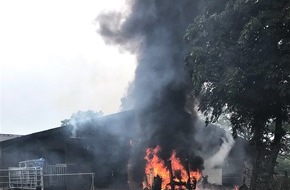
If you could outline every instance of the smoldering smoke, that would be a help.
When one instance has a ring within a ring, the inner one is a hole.
[[[159,156],[166,161],[170,157],[172,150],[176,150],[178,156],[182,158],[191,158],[194,169],[201,169],[203,164],[202,159],[196,156],[194,152],[196,145],[193,138],[194,130],[194,118],[185,110],[187,97],[190,91],[190,79],[187,75],[184,69],[183,59],[185,52],[183,37],[186,28],[193,20],[198,11],[198,1],[194,0],[184,0],[180,1],[168,0],[131,0],[127,3],[131,7],[130,14],[123,20],[122,13],[109,13],[101,15],[97,18],[99,25],[99,32],[104,38],[107,43],[118,45],[122,48],[136,54],[138,62],[134,80],[129,89],[127,96],[125,97],[122,105],[124,109],[134,108],[137,114],[140,130],[132,154],[132,164],[134,175],[136,181],[141,181],[144,174],[144,161],[145,149],[151,147],[160,146],[162,150]]]

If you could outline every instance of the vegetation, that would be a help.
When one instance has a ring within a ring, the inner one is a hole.
[[[228,114],[233,128],[233,135],[236,136],[240,133],[246,131],[250,133],[250,140],[256,149],[253,172],[250,190],[256,190],[265,189],[270,187],[278,154],[282,152],[287,139],[286,133],[290,116],[290,0],[278,0],[274,1],[268,0],[205,0],[203,11],[188,28],[185,35],[185,39],[188,44],[189,52],[186,58],[186,65],[192,77],[193,95],[198,102],[199,109],[207,118],[207,122],[216,122],[221,114]]]

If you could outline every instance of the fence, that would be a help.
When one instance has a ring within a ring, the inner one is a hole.
[[[9,189],[9,179],[8,170],[6,169],[4,170],[0,169],[0,190],[7,189]]]
[[[13,189],[30,190],[30,189],[37,190],[64,189],[75,190],[79,190],[81,186],[81,190],[94,190],[94,173],[64,173],[65,169],[62,164],[62,166],[57,166],[55,167],[51,166],[50,172],[55,172],[49,174],[47,170],[44,174],[41,169],[35,170],[30,168],[22,169],[18,168],[14,168],[4,169],[0,170],[1,175],[0,176],[0,190],[15,190]]]
[[[44,172],[45,170],[44,176],[48,175],[46,179],[46,181],[45,185],[48,186],[61,186],[65,185],[66,181],[65,179],[65,175],[57,175],[60,174],[66,174],[67,166],[66,164],[57,164],[55,165],[46,165],[44,168]],[[56,175],[51,175],[53,174],[58,174]]]
[[[56,178],[61,179],[65,182],[61,184],[47,184],[49,185],[44,184],[45,189],[49,189],[53,187],[57,187],[61,186],[63,188],[71,190],[80,190],[78,189],[87,190],[94,190],[94,173],[67,173],[63,174],[44,174],[44,182],[47,182],[49,178]]]

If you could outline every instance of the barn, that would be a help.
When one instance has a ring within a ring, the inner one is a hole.
[[[2,176],[6,176],[5,171],[10,167],[17,167],[20,161],[39,159],[44,159],[44,173],[45,189],[74,189],[78,190],[80,189],[101,188],[129,189],[128,184],[128,174],[127,167],[131,152],[131,142],[136,141],[137,123],[134,111],[126,111],[83,121],[77,125],[65,125],[61,127],[39,132],[0,142],[0,163]],[[237,184],[242,183],[243,163],[245,155],[236,154],[235,149],[240,153],[243,145],[240,142],[235,144],[226,160],[226,164],[216,166],[221,172],[214,174],[219,176],[209,176],[210,179],[218,178],[217,183],[223,183],[229,185],[228,183],[233,182]],[[217,137],[205,142],[208,146],[202,151],[209,151],[213,154],[218,151],[220,139],[224,132],[219,128],[217,132],[213,132]],[[201,128],[203,134],[212,133],[212,130],[217,130],[212,126],[205,128]],[[3,188],[7,184],[3,184],[8,180],[1,178]],[[64,176],[60,174],[73,174]],[[236,170],[230,170],[235,166]],[[49,175],[51,174],[59,174],[57,175]]]

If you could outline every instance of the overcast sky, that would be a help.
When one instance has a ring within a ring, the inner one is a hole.
[[[104,11],[120,9],[125,10],[124,1],[120,0],[26,0],[0,0],[0,91],[1,98],[0,105],[0,133],[21,134],[27,134],[60,126],[60,121],[69,118],[73,112],[90,110],[101,111],[105,114],[118,112],[121,98],[125,95],[129,82],[133,80],[136,63],[135,57],[126,52],[119,52],[118,47],[107,46],[96,32],[97,25],[94,21],[98,14]]]

